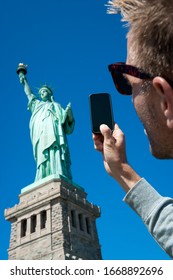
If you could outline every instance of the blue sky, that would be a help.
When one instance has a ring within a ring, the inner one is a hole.
[[[101,207],[102,214],[97,223],[98,232],[104,260],[130,259],[169,259],[152,238],[138,216],[123,202],[124,192],[116,182],[108,176],[103,167],[101,155],[94,150],[91,133],[88,98],[89,94],[100,92],[109,92],[112,97],[114,117],[126,135],[128,160],[140,175],[144,177],[164,196],[172,196],[172,163],[168,160],[161,161],[154,159],[150,153],[147,137],[144,135],[143,128],[136,114],[130,97],[121,96],[116,91],[107,68],[108,64],[118,61],[126,61],[126,30],[120,21],[120,16],[106,14],[105,0],[68,0],[64,1],[56,0],[31,0],[26,2],[21,0],[7,0],[0,3],[1,48],[0,57],[1,65],[0,69],[1,85],[1,136],[0,140],[1,154],[0,184],[1,188],[0,203],[0,223],[1,227],[0,240],[0,259],[7,259],[7,250],[9,246],[10,230],[10,223],[4,220],[4,209],[11,207],[18,203],[18,196],[22,188],[32,183],[35,176],[35,167],[29,133],[29,122],[30,114],[27,110],[27,99],[19,82],[15,69],[20,61],[28,65],[28,71],[27,78],[34,92],[38,91],[35,89],[46,82],[54,88],[54,99],[64,107],[71,101],[76,123],[75,131],[68,139],[71,155],[73,180],[84,188],[88,195],[88,200]]]

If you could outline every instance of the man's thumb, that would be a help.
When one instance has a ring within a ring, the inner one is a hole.
[[[100,130],[105,139],[110,139],[112,136],[112,131],[111,130],[107,125],[103,124],[100,126]]]

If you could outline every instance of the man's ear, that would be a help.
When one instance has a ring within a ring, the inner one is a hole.
[[[158,76],[153,79],[153,86],[158,94],[160,95],[161,103],[161,108],[167,120],[167,125],[168,127],[173,129],[173,89],[169,84],[164,78]]]

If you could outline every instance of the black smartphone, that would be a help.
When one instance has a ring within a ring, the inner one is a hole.
[[[89,95],[90,113],[91,122],[92,130],[93,133],[96,134],[100,133],[100,125],[102,124],[106,124],[112,131],[114,127],[114,121],[113,114],[112,103],[110,94],[106,93],[97,93]]]

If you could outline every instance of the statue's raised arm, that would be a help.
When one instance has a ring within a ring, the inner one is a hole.
[[[29,100],[30,98],[33,94],[26,78],[27,70],[27,65],[22,64],[24,63],[19,63],[18,67],[16,71],[19,77],[20,83],[23,84],[24,88],[24,92],[25,92],[27,97],[28,97]]]

